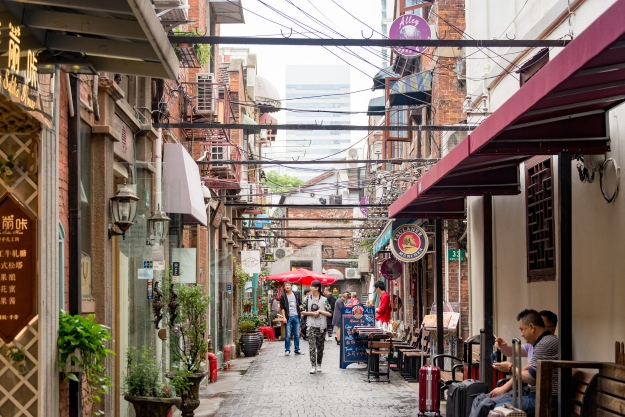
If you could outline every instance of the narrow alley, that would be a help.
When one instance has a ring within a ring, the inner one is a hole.
[[[309,374],[310,364],[308,354],[301,356],[284,356],[284,344],[280,341],[270,342],[265,340],[262,350],[229,394],[218,392],[221,382],[209,385],[203,396],[227,396],[214,416],[221,417],[261,416],[336,417],[348,414],[363,417],[385,417],[416,416],[418,412],[418,384],[409,384],[391,371],[391,382],[370,383],[366,382],[366,366],[362,365],[352,365],[346,369],[339,369],[339,347],[333,342],[326,341],[323,363],[323,371],[313,375]],[[245,372],[235,369],[220,373],[220,379],[228,378],[228,372]],[[302,341],[302,351],[307,352],[308,342]],[[245,358],[232,361],[234,362],[249,360]]]

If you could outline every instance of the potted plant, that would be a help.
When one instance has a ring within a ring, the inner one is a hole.
[[[208,345],[206,333],[207,319],[207,310],[211,299],[202,287],[197,285],[190,285],[173,282],[171,272],[165,278],[165,289],[164,293],[167,306],[167,320],[172,338],[170,345],[171,349],[172,359],[178,363],[177,367],[170,375],[174,376],[184,371],[186,377],[190,382],[189,388],[179,392],[182,399],[180,407],[183,417],[194,416],[193,412],[199,405],[199,386],[206,373],[202,368],[202,363],[208,352]]]
[[[80,381],[76,373],[83,372],[85,384],[83,386],[86,401],[92,404],[101,402],[101,396],[108,394],[111,383],[110,377],[106,375],[106,360],[115,353],[106,347],[106,342],[112,339],[106,327],[94,321],[96,316],[91,314],[86,318],[81,315],[71,315],[61,311],[59,317],[59,327],[57,343],[58,353],[57,363],[61,366],[65,378],[78,382]],[[102,411],[93,406],[94,414],[103,415]]]
[[[183,54],[181,48],[187,48],[192,47],[194,53],[196,57],[197,61],[199,67],[204,67],[208,62],[210,58],[211,54],[211,46],[207,44],[200,44],[196,43],[192,44],[186,43],[180,43],[178,44],[172,44],[177,57],[181,61],[183,61]],[[186,36],[190,37],[203,36],[198,32],[197,28],[193,28],[192,31],[183,31],[176,28],[173,32],[173,36]]]
[[[14,345],[9,345],[7,349],[6,354],[7,358],[9,358],[20,371],[21,374],[25,374],[28,370],[26,366],[26,360],[25,351],[21,348]]]
[[[254,357],[258,352],[262,344],[262,339],[259,338],[257,332],[257,323],[251,318],[240,316],[238,323],[238,328],[240,336],[239,342],[240,344],[241,350],[246,357]]]
[[[162,380],[159,366],[156,361],[153,348],[143,346],[139,349],[130,348],[127,353],[127,369],[123,384],[124,399],[132,404],[137,417],[167,417],[173,405],[179,406],[182,398],[175,396],[189,387],[190,383],[186,377],[186,373],[182,371],[173,376],[169,383]]]
[[[9,154],[6,161],[0,161],[0,175],[5,182],[10,182],[15,178],[13,177],[17,164],[14,154]]]
[[[243,308],[245,312],[250,312],[252,307],[252,301],[250,300],[244,300],[243,303]]]

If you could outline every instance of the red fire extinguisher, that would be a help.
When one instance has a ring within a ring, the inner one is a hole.
[[[207,355],[209,363],[210,381],[213,382],[217,382],[218,378],[217,369],[218,364],[217,363],[217,356],[213,353],[209,352]]]

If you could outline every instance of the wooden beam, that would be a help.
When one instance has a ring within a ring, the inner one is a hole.
[[[7,2],[24,3],[72,9],[95,12],[112,13],[134,15],[126,0],[10,0]]]
[[[146,35],[142,29],[135,20],[128,20],[72,13],[67,13],[35,9],[24,9],[23,24],[30,28],[36,28],[66,32],[71,32],[103,36],[107,36],[138,40],[146,40]]]
[[[119,58],[126,58],[157,62],[160,60],[149,43],[142,43],[124,42],[115,40],[73,36],[48,33],[46,39],[46,47],[52,50],[75,52],[104,57]]]

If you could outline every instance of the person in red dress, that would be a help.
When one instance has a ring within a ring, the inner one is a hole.
[[[390,300],[390,296],[386,290],[385,283],[379,280],[374,283],[374,287],[376,292],[380,297],[380,301],[379,306],[376,311],[376,320],[382,324],[389,323],[392,309],[392,305]]]

